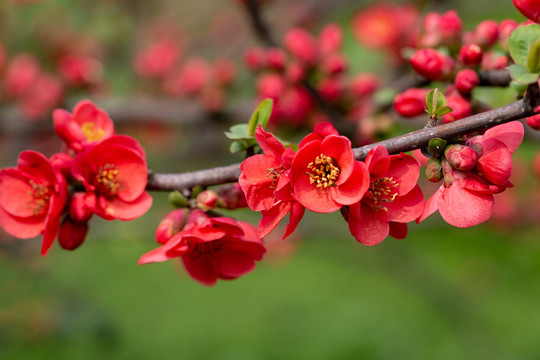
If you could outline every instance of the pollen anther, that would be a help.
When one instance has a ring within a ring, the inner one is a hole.
[[[319,188],[325,189],[331,186],[333,186],[339,177],[340,173],[340,168],[336,166],[334,159],[328,156],[322,154],[316,157],[315,161],[309,163],[307,167],[311,172],[306,172],[309,176],[310,180],[310,184],[316,184],[316,187]]]

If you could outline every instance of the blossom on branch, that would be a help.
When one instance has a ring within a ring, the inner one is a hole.
[[[18,238],[31,238],[43,233],[43,239],[41,253],[44,257],[56,238],[60,225],[60,217],[67,200],[67,184],[61,173],[55,169],[45,156],[35,151],[23,151],[19,156],[17,167],[0,169],[0,223],[6,232]]]
[[[370,174],[370,181],[369,188],[360,202],[349,206],[349,210],[345,212],[351,233],[360,242],[366,245],[377,245],[389,235],[399,239],[405,238],[407,231],[407,222],[413,221],[422,213],[424,200],[422,192],[417,184],[420,170],[418,161],[408,154],[390,155],[384,146],[377,146],[370,151],[366,159],[366,163]]]
[[[179,257],[190,276],[195,280],[207,286],[213,286],[218,279],[229,280],[237,278],[248,273],[254,269],[256,261],[260,261],[266,250],[261,240],[256,234],[256,230],[252,225],[226,217],[211,218],[199,209],[192,211],[184,228],[172,236],[161,246],[143,255],[139,260],[140,265],[152,262],[160,262]]]

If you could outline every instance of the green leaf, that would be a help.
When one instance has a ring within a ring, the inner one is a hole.
[[[528,58],[528,70],[532,73],[538,73],[540,70],[540,39],[537,39],[531,46],[531,47]]]
[[[446,97],[435,88],[429,91],[426,96],[426,101],[427,111],[430,116],[436,115],[436,111],[440,108],[446,106],[447,102]]]
[[[235,141],[233,142],[232,142],[229,148],[229,149],[231,153],[235,153],[243,151],[247,149],[247,145],[246,142],[242,141]]]
[[[537,73],[532,73],[528,71],[528,69],[520,65],[514,64],[508,67],[508,68],[511,78],[518,83],[523,84],[527,84],[536,82],[538,78],[539,74]]]
[[[519,96],[521,98],[527,89],[527,84],[519,83],[516,81],[514,80],[510,82],[510,87],[514,89],[515,91]]]
[[[248,134],[253,137],[258,124],[260,124],[264,128],[268,122],[269,119],[272,112],[273,104],[273,99],[265,99],[259,104],[253,113],[248,123]]]
[[[529,59],[529,55],[531,52],[531,48],[536,41],[540,38],[540,25],[536,24],[529,24],[531,25],[521,26],[515,29],[508,40],[510,54],[516,64],[520,65],[530,70],[528,66]]]
[[[233,140],[244,139],[251,139],[254,137],[253,136],[249,134],[248,128],[248,124],[239,124],[231,126],[231,127],[228,132],[225,132],[225,134],[228,138]]]
[[[453,112],[453,110],[451,107],[447,106],[442,106],[435,111],[434,115],[438,117],[442,116],[451,112]]]

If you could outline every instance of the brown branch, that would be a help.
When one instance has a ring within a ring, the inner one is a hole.
[[[506,87],[509,86],[511,80],[509,71],[505,69],[498,70],[478,70],[479,82],[479,86],[483,86]]]
[[[524,118],[534,114],[534,106],[540,102],[540,96],[535,89],[532,96],[505,106],[478,114],[447,124],[441,125],[428,129],[422,129],[390,139],[353,149],[357,160],[363,161],[371,149],[379,145],[385,146],[390,154],[396,154],[426,147],[430,139],[435,138],[451,139],[511,121]],[[240,174],[240,163],[227,166],[179,174],[161,174],[153,173],[149,175],[148,190],[165,190],[186,189],[197,185],[210,186],[233,182],[237,181]]]

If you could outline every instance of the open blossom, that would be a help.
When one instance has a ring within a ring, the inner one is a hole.
[[[93,212],[99,216],[108,220],[116,219],[125,220],[132,220],[144,214],[151,206],[152,198],[145,190],[147,179],[147,164],[144,150],[136,140],[128,136],[117,135],[107,139],[84,151],[77,154],[72,164],[72,172],[75,179],[80,180],[86,189],[85,200],[85,205]]]
[[[349,229],[358,241],[366,245],[376,245],[389,235],[401,239],[407,235],[407,227],[406,223],[414,220],[422,213],[424,200],[422,192],[417,184],[420,171],[419,162],[408,154],[390,155],[384,146],[378,146],[370,151],[366,159],[366,163],[370,173],[370,183],[369,188],[361,201],[349,207],[348,216]]]
[[[515,121],[494,127],[486,131],[483,135],[474,137],[466,141],[465,145],[471,147],[478,155],[475,167],[468,171],[461,171],[454,168],[445,158],[442,163],[444,182],[434,195],[427,200],[424,210],[416,222],[420,222],[438,210],[444,220],[451,225],[458,227],[470,227],[481,223],[489,219],[493,211],[494,201],[493,195],[502,192],[508,187],[513,186],[509,179],[512,171],[512,163],[511,154],[517,149],[523,138],[524,131],[521,123]]]
[[[161,246],[143,255],[139,260],[139,264],[144,264],[152,262],[160,262],[179,257],[190,276],[197,281],[207,286],[212,286],[220,279],[228,280],[237,278],[253,270],[255,266],[255,262],[261,260],[266,250],[261,240],[256,234],[255,228],[250,224],[225,217],[211,218],[200,210],[194,210],[190,215],[186,225],[183,229],[172,236]]]
[[[62,109],[57,109],[53,111],[53,119],[55,130],[58,135],[66,144],[71,149],[77,152],[81,151],[93,145],[114,135],[114,124],[105,111],[101,110],[88,100],[84,100],[77,103],[74,108],[72,114]]]
[[[265,131],[259,126],[255,133],[256,138],[264,153],[249,157],[239,166],[242,172],[239,178],[239,183],[245,195],[248,206],[254,211],[261,211],[262,218],[258,226],[258,235],[262,237],[271,232],[286,214],[290,214],[290,220],[285,232],[284,238],[292,233],[303,216],[305,209],[297,202],[292,193],[289,177],[291,162],[295,152],[289,148],[285,149],[282,143],[271,134]]]
[[[47,158],[43,155],[34,151],[24,151],[19,156],[17,167],[0,169],[0,225],[10,234],[19,238],[31,238],[43,233],[41,254],[45,255],[54,241],[59,230],[61,214],[67,199],[67,183],[59,171],[55,170]]]
[[[299,203],[311,211],[323,213],[332,212],[338,210],[344,205],[350,205],[359,201],[366,191],[369,185],[369,174],[365,164],[355,160],[355,156],[352,150],[350,140],[343,136],[339,136],[336,130],[328,123],[318,123],[315,128],[314,132],[306,136],[299,145],[299,149],[291,165],[290,180],[295,196]]]

